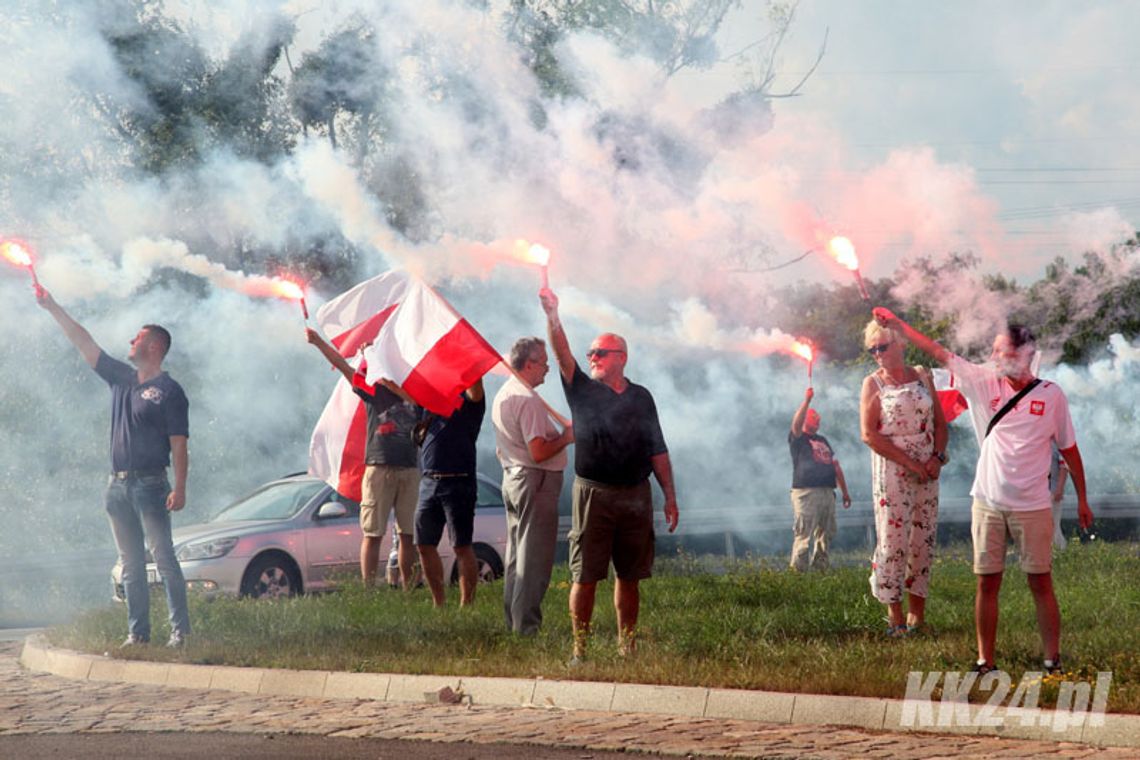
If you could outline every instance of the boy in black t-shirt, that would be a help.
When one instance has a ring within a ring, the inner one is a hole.
[[[793,465],[793,477],[791,498],[794,514],[793,528],[794,540],[789,567],[800,572],[808,571],[810,554],[810,568],[825,569],[829,566],[829,543],[836,533],[835,506],[835,490],[837,483],[843,493],[843,508],[850,508],[851,502],[842,469],[827,439],[818,434],[820,419],[818,412],[809,408],[814,394],[810,386],[805,392],[805,397],[793,419],[788,439]]]

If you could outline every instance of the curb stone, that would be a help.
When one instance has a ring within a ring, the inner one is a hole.
[[[310,671],[128,661],[52,648],[39,633],[26,638],[19,660],[25,668],[81,681],[111,681],[186,688],[201,688],[257,694],[417,703],[447,686],[462,694],[472,704],[566,710],[578,709],[628,713],[652,713],[712,719],[743,719],[770,723],[842,726],[882,731],[969,734],[1039,740],[1079,742],[1104,747],[1140,747],[1140,715],[1109,714],[1054,732],[1052,710],[1032,711],[1032,725],[1023,725],[1023,714],[1008,717],[1003,707],[992,712],[1001,726],[902,726],[903,700],[695,687],[536,679]],[[977,705],[964,708],[976,715]]]

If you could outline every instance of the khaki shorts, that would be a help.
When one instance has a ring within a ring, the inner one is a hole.
[[[573,486],[573,524],[569,535],[571,575],[574,583],[592,583],[607,579],[611,559],[617,577],[623,580],[642,580],[650,577],[655,554],[652,495],[648,480],[631,487],[608,486],[576,477]]]
[[[995,509],[983,500],[975,498],[972,507],[972,532],[974,552],[974,573],[980,575],[1001,573],[1004,569],[1007,539],[1012,538],[1020,556],[1020,568],[1028,574],[1040,574],[1051,572],[1053,524],[1051,504],[1040,509],[1011,511]]]
[[[420,474],[418,468],[383,465],[366,465],[362,483],[362,498],[360,506],[360,523],[363,534],[369,537],[383,537],[387,529],[390,512],[395,511],[397,528],[400,534],[412,535],[414,530],[414,518],[418,497]]]

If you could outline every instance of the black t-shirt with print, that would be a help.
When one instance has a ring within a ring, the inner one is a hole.
[[[793,465],[793,488],[835,488],[837,484],[832,448],[826,438],[817,434],[803,434],[797,437],[789,431],[788,439]]]
[[[101,351],[95,366],[96,373],[108,383],[112,392],[111,423],[111,467],[113,471],[155,470],[167,467],[170,460],[170,436],[189,436],[188,401],[182,387],[165,372],[143,383],[139,383],[136,369],[125,363],[112,358]]]

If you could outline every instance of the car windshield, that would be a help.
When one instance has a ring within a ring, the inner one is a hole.
[[[228,507],[214,517],[211,521],[242,521],[284,519],[292,517],[326,486],[323,482],[312,480],[299,480],[273,483],[265,486]]]

